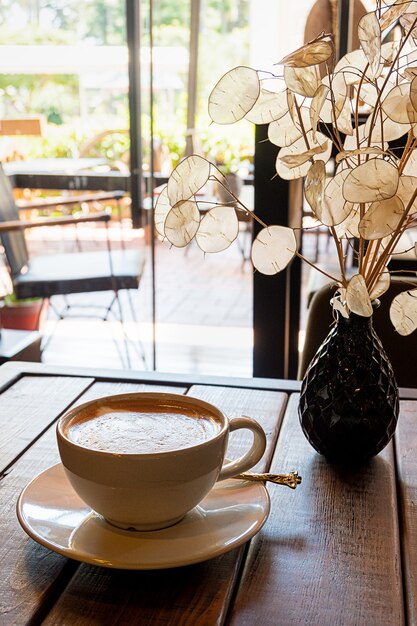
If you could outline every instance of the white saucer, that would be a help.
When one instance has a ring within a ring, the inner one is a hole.
[[[60,463],[37,475],[24,489],[17,502],[17,513],[20,524],[30,537],[42,545],[67,557],[95,565],[114,568],[143,570],[168,568],[192,564],[212,558],[231,550],[244,543],[259,531],[268,517],[270,505],[268,492],[263,484],[233,479],[219,482],[200,504],[175,525],[163,530],[143,532],[120,530],[110,525],[83,503],[71,486]]]

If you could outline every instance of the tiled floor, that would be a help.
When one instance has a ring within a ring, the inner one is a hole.
[[[200,249],[194,244],[186,249],[171,248],[166,242],[156,242],[156,369],[165,372],[188,372],[219,375],[252,376],[252,267],[249,261],[244,262],[236,242],[224,253],[204,256]],[[102,322],[97,319],[69,318],[57,324],[51,310],[44,334],[49,340],[42,359],[46,363],[113,368],[127,367],[126,346],[128,350],[130,367],[143,370],[145,364],[130,343],[126,344],[120,324],[116,321]],[[126,321],[127,334],[132,340],[139,334],[145,348],[148,369],[152,367],[152,283],[149,245],[145,246],[143,231],[132,231],[127,223],[123,230],[123,236],[129,246],[141,246],[147,250],[148,260],[139,291],[131,294],[138,321],[137,325],[133,322],[126,293],[122,293],[121,302]],[[71,233],[66,230],[68,242],[62,241],[62,232],[58,229],[42,233],[37,229],[30,242],[34,252],[47,249],[51,251],[73,246]],[[83,249],[102,245],[103,231],[79,228]],[[108,304],[111,293],[71,295],[71,303]],[[115,247],[120,239],[120,230],[116,225],[111,234]],[[314,247],[316,238],[307,236],[307,246]],[[308,269],[302,281],[305,286],[308,282]],[[306,312],[302,307],[302,327]],[[54,304],[60,306],[59,298],[55,298]],[[242,233],[243,240],[250,235]]]

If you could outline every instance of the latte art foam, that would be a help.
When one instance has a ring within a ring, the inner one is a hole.
[[[103,407],[99,415],[82,418],[69,424],[67,435],[74,442],[87,448],[114,453],[125,454],[132,454],[165,452],[197,445],[213,437],[220,431],[221,425],[214,417],[208,414],[204,416],[174,412],[165,412],[122,410],[113,410]]]

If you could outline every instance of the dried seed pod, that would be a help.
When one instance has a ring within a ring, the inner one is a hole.
[[[212,120],[219,124],[231,124],[236,122],[245,117],[257,101],[260,91],[260,84],[257,71],[251,68],[244,66],[238,66],[228,72],[221,78],[213,89],[209,97],[209,114]]]
[[[370,293],[370,297],[371,301],[375,300],[384,294],[389,288],[391,279],[387,266],[382,271],[375,285],[372,289]]]
[[[383,13],[379,21],[381,32],[387,28],[392,24],[404,13],[409,10],[409,2],[404,2],[396,1],[385,11]]]
[[[271,143],[280,147],[290,146],[302,136],[302,131],[299,123],[295,124],[289,112],[287,112],[284,116],[270,123],[268,127],[268,138]],[[309,112],[307,108],[303,107],[300,109],[302,118],[306,125],[305,128],[306,131],[310,130]]]
[[[313,65],[308,67],[296,68],[288,66],[284,67],[284,79],[288,89],[300,95],[307,97],[313,97],[321,83],[319,70],[317,65]]]
[[[358,25],[358,37],[369,64],[369,74],[371,79],[375,78],[379,72],[381,55],[381,30],[378,18],[374,12],[370,12],[361,18]]]
[[[393,233],[397,228],[404,215],[404,205],[399,197],[396,195],[386,200],[373,202],[362,218],[359,224],[359,232],[362,237],[367,240],[372,240],[381,239]]]
[[[329,91],[320,112],[320,119],[326,123],[334,123],[334,120],[338,118],[345,104],[348,94],[348,85],[346,82],[344,73],[341,72],[337,73],[336,72],[331,75],[325,76],[322,82],[324,85],[329,87]]]
[[[355,274],[349,281],[346,291],[346,302],[349,309],[356,314],[365,317],[370,317],[373,312],[371,301],[366,285],[364,277],[360,274]]]
[[[346,169],[338,172],[334,177],[329,179],[324,191],[323,200],[316,213],[317,217],[322,223],[328,226],[335,226],[341,223],[348,217],[352,210],[354,204],[347,202],[343,194],[343,186],[345,181],[351,170]]]
[[[399,180],[399,176],[397,168],[387,161],[377,158],[373,158],[353,169],[346,178],[343,185],[343,193],[344,197],[348,202],[359,203],[373,202],[387,199],[395,195],[398,188]]]
[[[251,257],[254,267],[263,274],[270,275],[276,274],[284,269],[292,259],[297,249],[297,245],[295,235],[292,229],[287,227],[274,225],[263,229],[259,232],[252,245]]]
[[[269,123],[282,117],[288,112],[287,103],[287,90],[284,90],[279,93],[275,93],[261,88],[258,98],[251,110],[245,115],[245,119],[255,124],[264,124]]]
[[[291,67],[300,68],[318,64],[326,61],[333,55],[333,49],[331,43],[326,40],[321,40],[309,43],[308,43],[286,56],[277,64]]]
[[[195,237],[197,243],[202,250],[207,253],[213,253],[220,252],[228,248],[238,235],[239,229],[238,219],[234,208],[229,206],[217,206],[208,211],[203,217]]]
[[[167,190],[167,184],[161,191],[157,199],[155,206],[154,220],[155,222],[155,228],[160,235],[164,237],[165,236],[164,227],[166,217],[168,213],[172,207],[169,201]]]
[[[180,202],[170,210],[166,217],[164,227],[164,234],[169,242],[176,247],[184,247],[189,244],[196,234],[200,224],[200,214],[197,206],[195,200],[189,200]]]
[[[402,292],[393,299],[390,309],[390,318],[395,328],[400,335],[407,336],[417,329],[417,289],[407,291]]]
[[[372,116],[369,116],[365,124],[364,133],[367,138],[371,137],[371,143],[373,144],[377,143],[381,144],[382,140],[385,143],[403,136],[410,130],[410,124],[408,121],[405,123],[399,123],[392,120],[381,112],[373,126],[371,126]]]
[[[315,156],[325,152],[328,146],[328,140],[311,148],[303,152],[278,157],[285,166],[289,168],[293,168],[302,166],[306,162],[311,160],[313,156]]]
[[[417,177],[414,176],[402,175],[399,180],[399,184],[398,189],[396,194],[401,200],[403,204],[405,209],[407,209],[408,205],[417,189]],[[413,214],[417,212],[417,197],[408,211],[409,215]]]
[[[311,102],[310,107],[310,122],[311,128],[313,132],[313,137],[315,141],[316,137],[317,128],[322,108],[328,96],[330,89],[327,85],[321,84],[316,91]]]
[[[388,117],[395,122],[402,124],[412,124],[417,123],[417,110],[413,107],[410,95],[410,82],[406,82],[398,85],[391,90],[381,104],[381,108]]]
[[[211,163],[202,157],[197,155],[192,155],[180,162],[168,179],[167,192],[170,204],[173,208],[179,202],[190,199],[206,184],[211,172]]]
[[[340,239],[345,237],[348,238],[352,237],[358,239],[360,237],[358,229],[360,218],[360,213],[358,205],[349,205],[352,206],[351,211],[348,216],[344,221],[339,224],[335,226],[335,230],[338,237]]]
[[[306,142],[304,136],[302,136],[290,146],[281,149],[278,154],[276,161],[276,172],[283,178],[289,180],[299,178],[305,176],[309,170],[310,164],[309,160],[298,166],[288,167],[282,159],[284,157],[304,154],[306,151]],[[327,162],[331,155],[331,150],[332,144],[324,134],[320,133],[316,133],[316,141],[313,141],[312,130],[306,134],[309,147],[308,149],[311,150],[320,146],[319,152],[310,155],[313,160],[320,160]]]
[[[304,194],[307,201],[315,214],[319,212],[322,205],[326,180],[326,170],[324,161],[318,160],[312,164],[307,173],[304,184]]]
[[[348,53],[341,58],[337,63],[334,69],[334,74],[343,74],[346,84],[349,85],[359,83],[364,74],[366,68],[368,64],[367,58],[363,50],[359,49]]]
[[[346,150],[339,152],[336,156],[335,160],[337,164],[346,159],[353,159],[353,157],[357,156],[373,154],[384,155],[385,153],[381,148],[377,147],[365,147],[367,148],[362,148],[350,150]]]

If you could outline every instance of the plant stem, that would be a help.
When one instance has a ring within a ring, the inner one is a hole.
[[[409,212],[417,196],[417,187],[413,193],[409,201],[402,217],[386,248],[383,251],[370,274],[369,279],[369,286],[371,286],[377,279],[382,269],[386,264],[389,257],[392,253],[400,238],[406,229],[404,226],[406,220]]]
[[[335,135],[338,139],[338,141],[339,145],[343,145],[341,139],[339,130],[337,126],[336,107],[333,89],[332,86],[332,74],[329,74],[329,80],[330,94],[332,106],[332,124],[334,129]],[[346,84],[346,88],[347,90],[347,86]]]
[[[365,248],[365,242],[363,238],[364,237],[360,237],[359,242],[359,274],[362,274],[363,268],[363,260]],[[360,203],[360,219],[361,221],[364,216],[365,212],[365,205],[364,203]]]
[[[369,63],[365,68],[365,69],[361,76],[357,91],[357,95],[355,105],[355,128],[357,147],[358,151],[360,149],[359,126],[359,97],[363,82],[365,78],[365,73],[369,65]],[[360,157],[360,153],[358,156],[358,166],[361,162]]]
[[[324,122],[322,122],[328,133],[330,139],[337,148],[338,152],[343,152],[344,148],[343,149],[343,145],[341,142],[340,133],[338,137],[333,133],[332,128],[328,126],[329,125]]]
[[[346,277],[344,263],[343,249],[339,238],[333,225],[329,229],[333,238],[335,242],[341,274],[341,281],[344,287],[347,283]]]
[[[309,142],[307,136],[302,118],[300,108],[298,104],[295,95],[294,98],[294,103],[296,108],[299,121],[302,134],[303,134],[304,140],[308,151],[310,148]]]
[[[370,279],[371,275],[372,277],[373,266],[377,257],[381,244],[381,239],[377,240],[377,241],[373,251],[372,252],[372,258],[370,257],[368,265],[370,267],[369,274],[368,276],[365,276],[365,280],[368,287],[369,287],[369,291],[373,288],[378,278],[378,276],[372,278],[372,282]]]
[[[368,268],[370,257],[371,259],[371,255],[376,240],[371,240],[369,243],[364,257],[362,269],[363,269],[363,275],[365,276],[367,268]]]
[[[398,167],[399,176],[401,176],[406,165],[408,161],[411,156],[412,152],[416,146],[417,142],[416,138],[413,135],[411,129],[408,133],[406,145],[404,148]]]
[[[369,135],[368,138],[368,147],[371,145],[372,131],[374,127],[376,118],[377,110],[380,104],[382,94],[386,86],[395,66],[395,65],[399,58],[401,52],[410,35],[414,28],[417,23],[417,16],[411,26],[408,32],[405,36],[400,45],[383,83],[380,91],[378,92],[371,118]]]
[[[209,178],[219,183],[230,195],[240,207],[235,207],[239,210],[242,210],[249,214],[249,215],[263,227],[266,228],[267,224],[262,220],[252,211],[243,204],[239,198],[235,196],[228,186],[224,184],[224,183],[214,176],[210,176]]]
[[[318,266],[309,261],[309,260],[297,251],[295,251],[295,256],[296,256],[316,270],[330,279],[335,282],[340,282],[339,279],[329,274]]]

